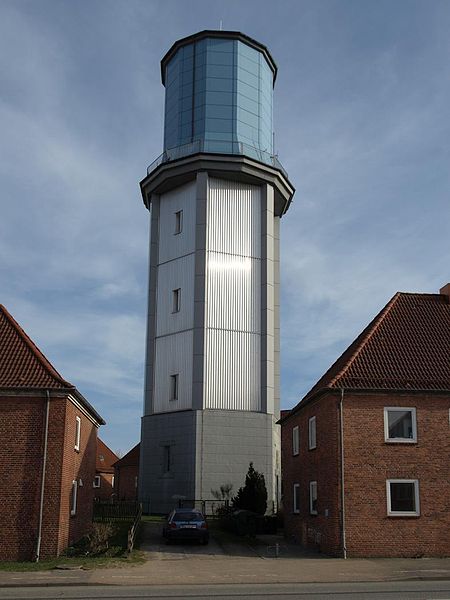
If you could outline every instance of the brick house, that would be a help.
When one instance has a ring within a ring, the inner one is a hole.
[[[103,419],[73,385],[62,378],[4,307],[0,304],[0,475],[1,479],[0,498],[2,508],[0,526],[0,560],[28,560],[56,556],[90,530],[92,521],[93,485],[98,426],[104,423]]]
[[[93,483],[95,500],[112,500],[114,493],[114,465],[119,458],[100,438],[97,438],[96,467],[96,471]]]
[[[450,555],[450,421],[450,283],[437,294],[397,293],[323,376],[297,406],[281,419],[284,505],[286,535],[305,545],[333,555],[354,557],[369,556],[405,557]]]
[[[138,500],[138,477],[139,471],[140,445],[139,443],[134,447],[118,461],[114,464],[115,474],[115,489],[117,500]]]

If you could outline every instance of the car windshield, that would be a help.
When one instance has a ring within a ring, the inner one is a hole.
[[[191,512],[178,512],[176,513],[175,513],[172,520],[175,521],[192,521],[203,520],[203,516],[199,513]]]

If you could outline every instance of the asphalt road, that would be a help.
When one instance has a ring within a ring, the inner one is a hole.
[[[145,599],[160,600],[164,599],[191,600],[255,600],[304,600],[310,598],[314,600],[330,600],[335,598],[345,600],[450,600],[450,581],[418,581],[410,582],[398,581],[392,582],[330,584],[262,584],[244,585],[166,586],[132,586],[120,587],[112,586],[24,587],[0,588],[0,598],[12,600],[84,600],[101,598],[105,600],[124,600]]]

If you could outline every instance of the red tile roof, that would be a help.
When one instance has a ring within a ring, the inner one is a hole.
[[[41,388],[45,389],[60,388],[75,388],[72,384],[64,380],[6,309],[3,305],[0,305],[0,388]]]
[[[116,467],[135,466],[139,466],[140,452],[140,443],[139,443],[134,447],[126,454],[122,458],[116,462],[114,466]]]
[[[104,420],[74,385],[65,380],[58,372],[15,320],[4,306],[0,304],[0,390],[6,391],[11,390],[17,391],[26,389],[39,390],[64,390],[69,394],[74,396],[94,418],[98,424],[105,424]]]
[[[117,461],[119,457],[99,438],[97,438],[96,468],[96,472],[114,473],[114,469],[113,464]]]
[[[449,297],[444,294],[423,294],[398,292],[302,399],[301,404],[321,392],[334,389],[401,390],[443,390],[450,391],[450,310]]]

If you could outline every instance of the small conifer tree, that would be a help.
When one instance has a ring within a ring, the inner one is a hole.
[[[233,504],[235,508],[249,510],[261,515],[265,514],[267,507],[267,491],[265,483],[264,475],[255,470],[251,461],[247,474],[244,487],[239,488],[237,494],[233,500]]]

